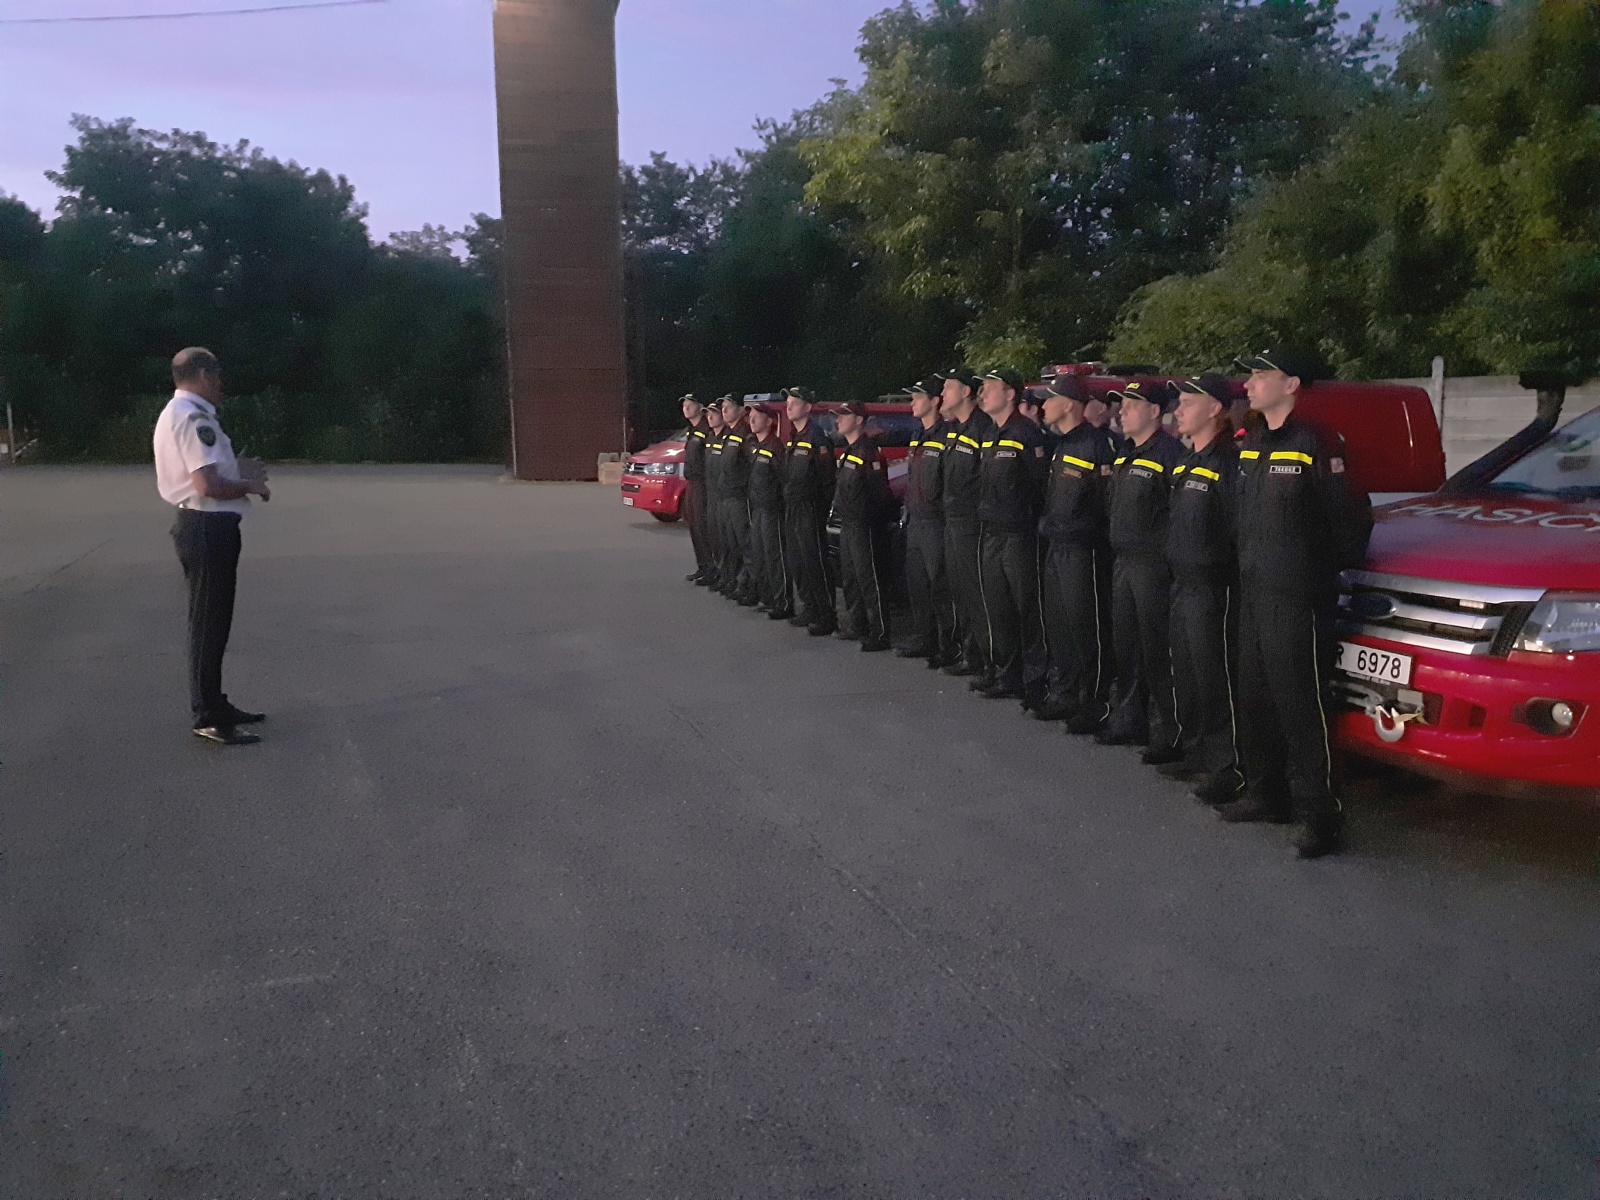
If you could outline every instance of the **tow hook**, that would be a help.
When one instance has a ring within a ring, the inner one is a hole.
[[[1396,708],[1389,708],[1379,705],[1373,707],[1372,716],[1376,733],[1380,740],[1388,744],[1398,743],[1405,735],[1407,723],[1421,718],[1422,714],[1417,712],[1402,712]]]

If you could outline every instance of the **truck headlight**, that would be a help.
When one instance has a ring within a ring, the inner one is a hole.
[[[1537,604],[1525,623],[1516,643],[1516,649],[1538,652],[1569,653],[1600,650],[1600,596],[1592,593],[1548,594]]]

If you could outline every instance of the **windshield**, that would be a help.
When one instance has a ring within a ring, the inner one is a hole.
[[[1491,480],[1489,486],[1498,490],[1569,497],[1600,496],[1600,453],[1596,450],[1600,439],[1600,407],[1554,431],[1533,450],[1503,470]]]

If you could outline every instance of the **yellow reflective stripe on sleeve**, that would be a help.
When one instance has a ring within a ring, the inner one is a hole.
[[[1115,465],[1120,466],[1127,462],[1127,456],[1122,456],[1115,459]]]
[[[844,456],[846,461],[853,462],[859,465],[865,465],[864,460],[856,455],[852,454],[848,454]]]
[[[1192,470],[1192,474],[1204,477],[1211,480],[1220,482],[1221,477],[1218,473],[1203,467],[1195,466]]]
[[[1270,454],[1271,460],[1284,460],[1301,462],[1306,465],[1314,465],[1314,460],[1312,456],[1298,451],[1277,451]]]
[[[981,449],[987,449],[992,448],[996,443],[992,440],[986,441],[981,444]]]
[[[958,440],[974,448],[981,448],[979,442],[964,434],[959,435]]]
[[[1087,470],[1093,470],[1094,464],[1086,460],[1069,455],[1062,454],[1061,461],[1066,463]]]
[[[1256,450],[1240,450],[1240,459],[1252,460],[1260,458],[1260,452]]]
[[[1133,460],[1133,466],[1142,466],[1161,473],[1165,473],[1165,469],[1163,465],[1155,461],[1143,458],[1137,458]]]
[[[1014,448],[1020,450],[1025,449],[1024,445],[1020,442],[1009,439],[1002,439],[998,441],[998,445],[1003,447]]]
[[[773,458],[774,456],[772,451],[765,449],[758,449],[757,453],[760,456],[769,458]]]
[[[1187,469],[1185,465],[1179,465],[1174,470],[1174,475],[1184,474]]]
[[[796,441],[795,446],[799,448],[806,448],[808,449],[813,448],[813,444],[808,441]]]

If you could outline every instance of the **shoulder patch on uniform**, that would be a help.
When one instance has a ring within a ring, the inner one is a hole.
[[[198,426],[196,432],[197,436],[202,443],[208,447],[215,447],[217,440],[216,430],[212,426],[203,424]]]
[[[1334,474],[1340,474],[1345,472],[1345,463],[1342,457],[1334,457],[1330,459],[1330,472]]]

